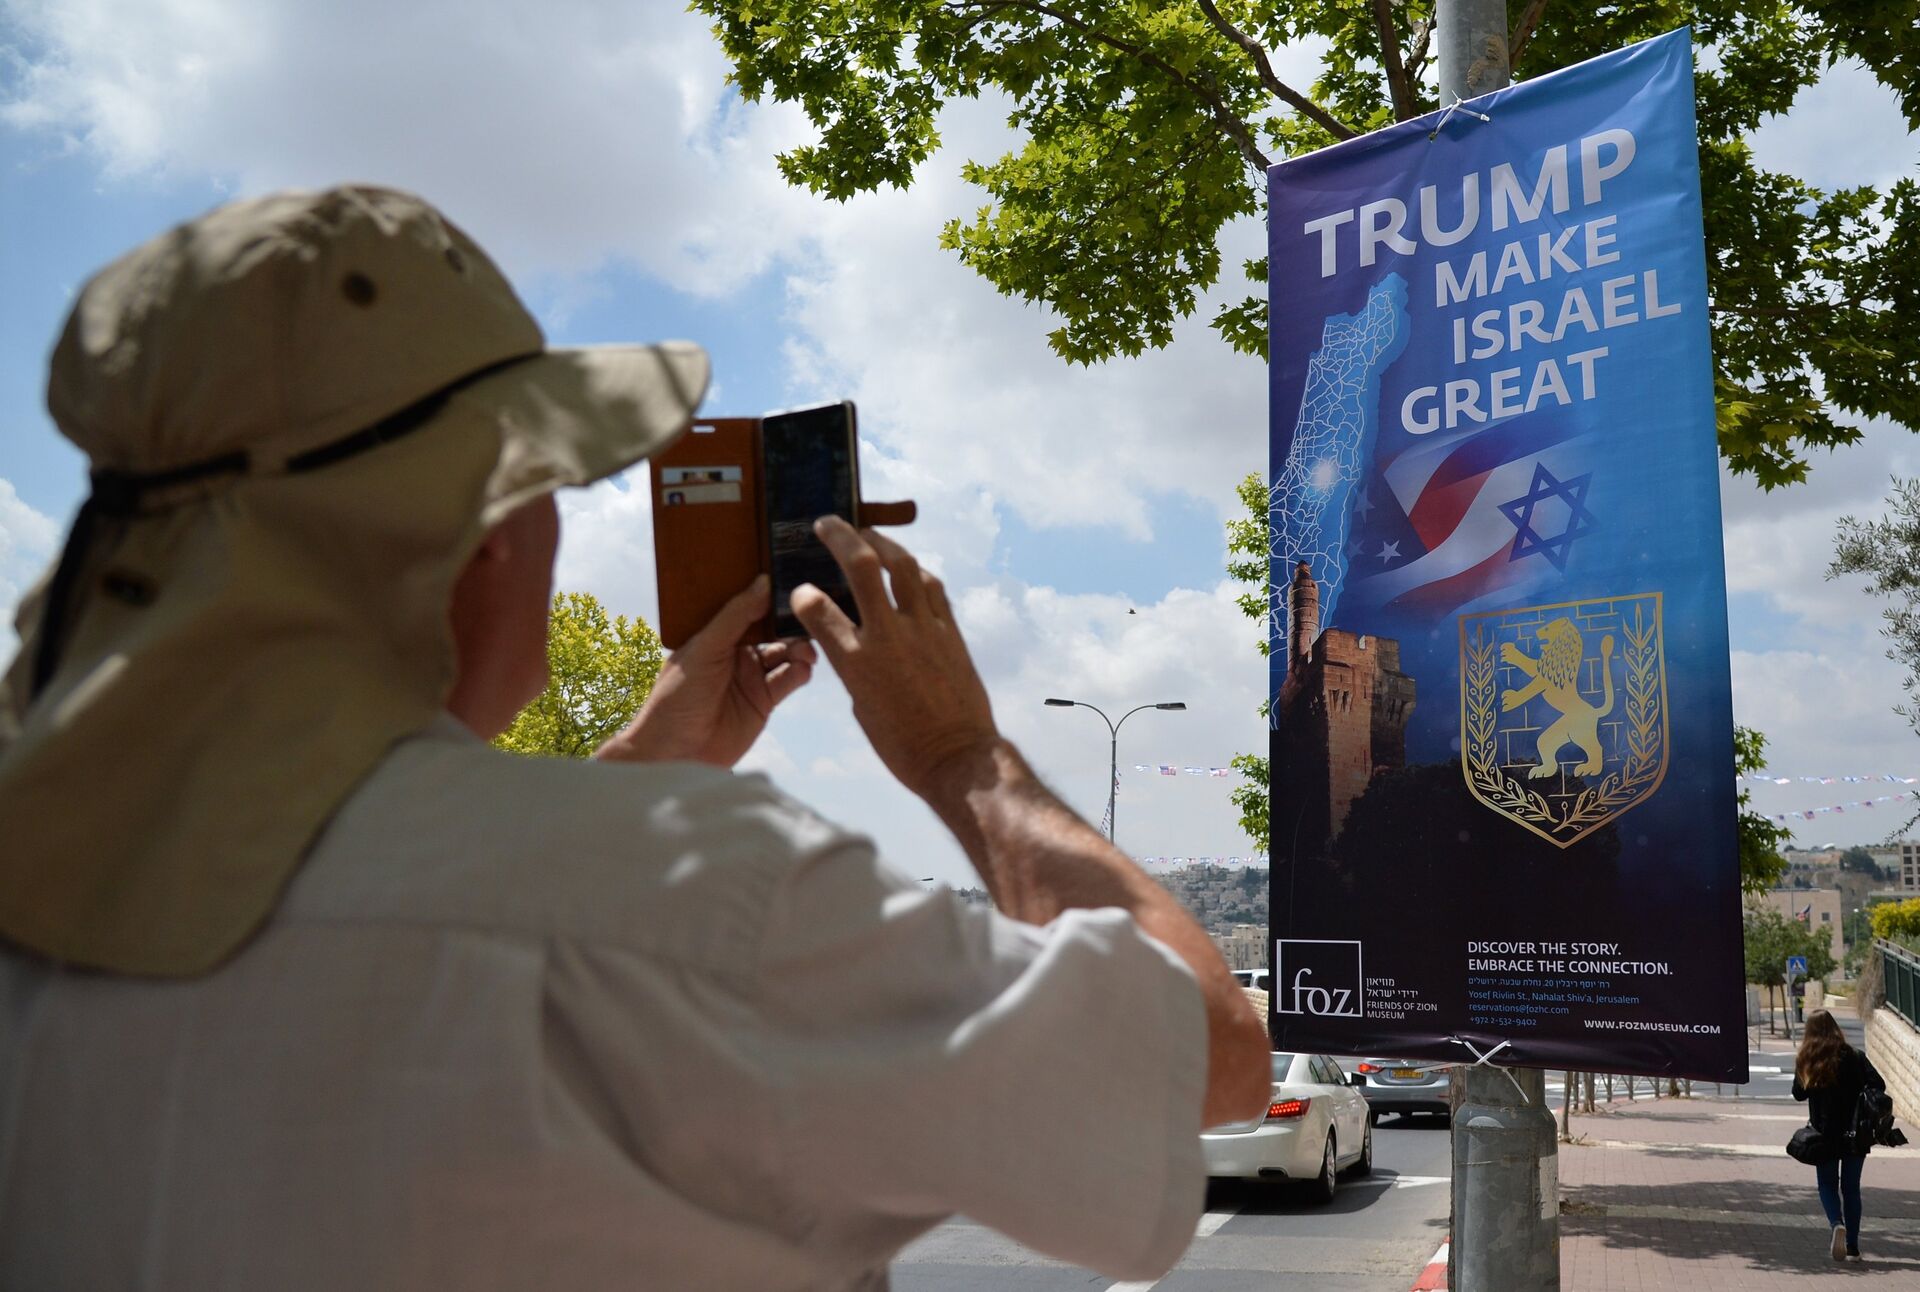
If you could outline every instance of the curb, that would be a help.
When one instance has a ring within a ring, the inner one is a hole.
[[[1447,1292],[1447,1271],[1450,1243],[1450,1239],[1443,1242],[1413,1285],[1410,1292]]]

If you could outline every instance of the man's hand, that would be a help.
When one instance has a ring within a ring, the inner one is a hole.
[[[743,642],[744,635],[769,609],[770,583],[764,574],[724,605],[711,621],[666,660],[643,707],[628,726],[596,751],[596,758],[621,761],[696,761],[731,768],[756,740],[773,709],[809,680],[818,655],[810,641],[789,640],[756,646]]]
[[[906,787],[926,799],[940,786],[944,770],[990,750],[999,740],[987,694],[969,656],[942,584],[899,544],[871,530],[856,531],[838,516],[818,520],[814,529],[845,571],[862,621],[856,626],[819,588],[804,584],[791,595],[793,612],[823,649],[852,698],[854,714],[886,767]]]
[[[1208,1083],[1201,1112],[1203,1126],[1253,1117],[1271,1091],[1266,1029],[1203,929],[1170,894],[1049,793],[994,725],[987,694],[962,641],[943,588],[897,542],[830,517],[815,528],[845,572],[861,616],[857,626],[819,589],[804,585],[792,594],[793,610],[824,651],[852,697],[855,714],[887,769],[931,806],[960,842],[1004,915],[1041,926],[1071,908],[1118,907],[1131,913],[1143,929],[1187,963],[1199,984],[1208,1020]]]

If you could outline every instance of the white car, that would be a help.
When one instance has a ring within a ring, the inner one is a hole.
[[[1269,1105],[1260,1118],[1203,1130],[1201,1141],[1209,1177],[1304,1183],[1314,1201],[1325,1203],[1333,1197],[1340,1171],[1363,1177],[1372,1170],[1372,1126],[1365,1099],[1331,1058],[1319,1055],[1275,1053],[1271,1056],[1273,1080]]]

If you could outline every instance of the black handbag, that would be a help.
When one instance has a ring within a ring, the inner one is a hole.
[[[1787,1143],[1786,1150],[1789,1156],[1804,1164],[1816,1166],[1838,1160],[1843,1154],[1842,1146],[1835,1140],[1808,1124],[1798,1128]]]

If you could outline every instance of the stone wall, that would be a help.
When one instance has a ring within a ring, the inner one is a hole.
[[[1329,717],[1326,756],[1329,780],[1331,831],[1337,835],[1353,802],[1365,791],[1373,773],[1372,744],[1374,691],[1378,680],[1377,655],[1371,648],[1371,640],[1343,632],[1327,632],[1319,643],[1321,666],[1321,700]]]
[[[1867,1056],[1885,1080],[1894,1102],[1897,1117],[1908,1128],[1920,1127],[1920,1034],[1903,1018],[1892,1010],[1884,1007],[1872,1011],[1865,1023]]]

